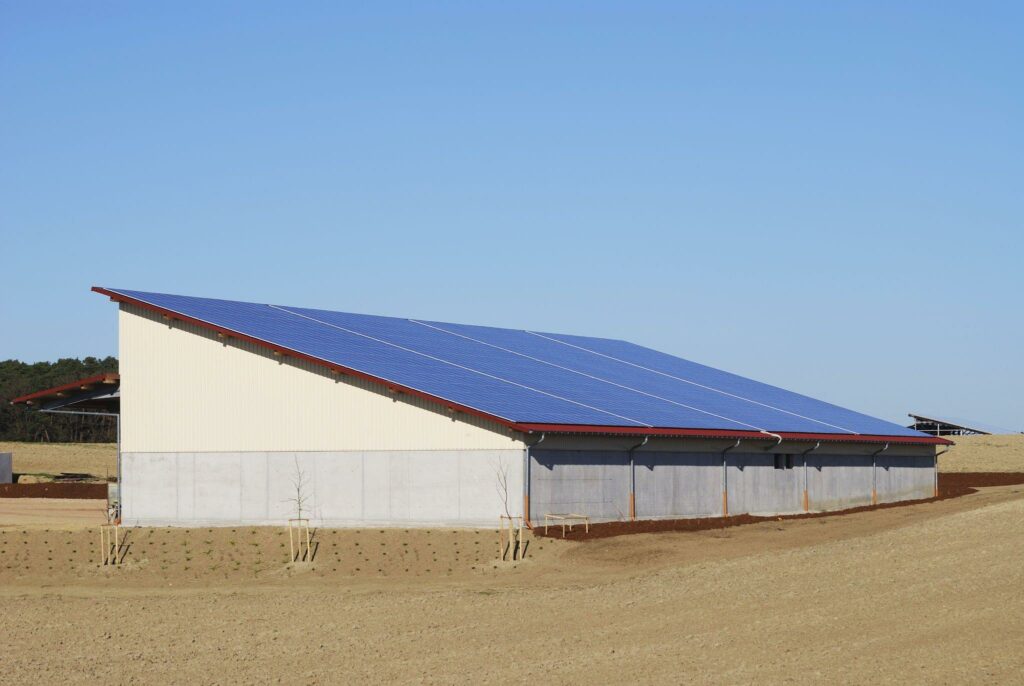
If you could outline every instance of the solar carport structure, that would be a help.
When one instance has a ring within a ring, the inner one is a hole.
[[[303,483],[319,525],[493,524],[506,511],[536,519],[548,513],[581,512],[599,520],[825,510],[934,495],[936,446],[947,441],[836,406],[623,341],[95,287],[120,305],[123,519],[130,523],[272,523],[288,519],[296,483]]]

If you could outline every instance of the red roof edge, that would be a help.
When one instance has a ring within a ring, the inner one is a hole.
[[[515,425],[522,431],[529,433],[615,434],[623,435],[728,439],[750,439],[773,440],[773,436],[757,431],[701,429],[684,428],[578,425],[519,423]],[[878,443],[931,445],[953,445],[953,442],[943,438],[928,436],[898,436],[854,434],[811,433],[793,432],[773,432],[785,440],[798,441],[820,441],[850,443]]]
[[[10,404],[15,404],[22,403],[45,397],[52,396],[65,391],[75,391],[79,390],[81,386],[105,383],[113,383],[118,382],[120,377],[118,373],[103,373],[58,386],[42,390],[10,400]]]
[[[115,302],[130,304],[162,315],[170,319],[185,322],[222,335],[246,341],[276,353],[304,360],[338,373],[352,376],[382,385],[393,392],[406,394],[433,402],[455,411],[482,418],[523,433],[538,432],[637,435],[714,438],[766,438],[764,433],[753,431],[717,430],[680,428],[663,428],[525,423],[517,422],[467,406],[363,372],[201,320],[95,285],[91,291],[107,296]],[[951,441],[937,437],[875,436],[852,434],[822,434],[777,432],[786,440],[814,440],[861,443],[887,443],[953,445]]]

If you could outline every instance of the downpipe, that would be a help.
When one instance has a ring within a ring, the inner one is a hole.
[[[941,452],[937,452],[934,457],[933,468],[933,497],[938,498],[939,496],[938,459],[941,455],[945,454],[951,450],[951,448],[944,448]]]
[[[801,454],[803,459],[803,500],[802,504],[804,513],[809,511],[808,471],[807,455],[819,449],[822,442],[818,441],[813,447],[806,450]]]
[[[527,444],[524,453],[524,482],[523,487],[524,491],[523,512],[523,520],[527,528],[532,529],[532,524],[530,520],[530,488],[531,466],[531,449],[544,441],[546,437],[546,433],[542,432],[538,440],[531,444]]]
[[[872,489],[871,493],[872,505],[877,505],[878,501],[877,496],[877,456],[889,449],[890,444],[887,442],[882,448],[872,454]]]
[[[721,476],[722,494],[722,517],[729,517],[728,502],[727,460],[727,453],[739,447],[743,439],[737,439],[734,445],[727,447],[721,452],[722,460],[722,472]]]
[[[635,480],[635,468],[634,451],[646,445],[649,440],[649,436],[644,436],[644,440],[628,449],[630,472],[629,512],[630,521],[636,521]]]

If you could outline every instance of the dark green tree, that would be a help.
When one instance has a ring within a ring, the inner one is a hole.
[[[52,362],[26,363],[16,360],[0,361],[0,440],[12,441],[81,442],[114,442],[116,438],[116,423],[114,418],[42,413],[21,404],[11,406],[10,399],[106,372],[118,372],[118,360],[113,357],[102,358],[87,357],[83,359],[67,358]]]

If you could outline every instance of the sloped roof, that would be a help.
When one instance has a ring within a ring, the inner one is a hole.
[[[934,414],[924,415],[909,413],[908,416],[918,421],[922,421],[945,425],[949,427],[968,431],[979,434],[1009,434],[1024,433],[1024,432],[1016,431],[1010,429],[968,419],[948,416],[937,416]]]
[[[97,287],[93,291],[222,333],[255,342],[281,354],[311,360],[336,371],[378,381],[397,391],[428,397],[454,410],[481,415],[521,431],[534,431],[765,438],[768,432],[795,439],[943,443],[947,441],[821,401],[619,340],[455,324]]]
[[[119,409],[119,374],[110,372],[99,374],[11,399],[10,404],[25,404],[40,409],[51,410],[70,407],[75,410],[118,413]]]

